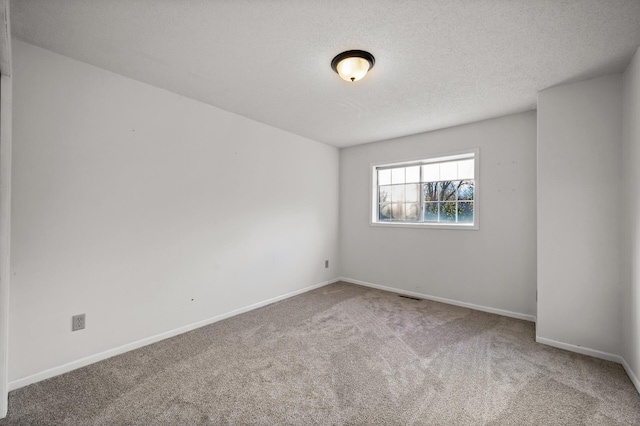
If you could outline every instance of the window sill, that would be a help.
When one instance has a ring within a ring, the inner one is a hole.
[[[457,225],[446,223],[409,223],[387,222],[370,222],[370,226],[379,227],[413,228],[431,229],[446,230],[479,230],[479,224],[457,224]]]

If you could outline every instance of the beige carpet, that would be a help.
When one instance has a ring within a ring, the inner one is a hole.
[[[534,342],[534,324],[518,320],[423,300],[417,301],[389,293],[344,283],[337,283],[18,390],[10,394],[9,415],[0,425],[173,425],[248,424],[331,425],[352,424],[385,425],[615,425],[640,424],[640,397],[620,365],[551,348]]]

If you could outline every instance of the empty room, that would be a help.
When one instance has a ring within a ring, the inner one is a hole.
[[[0,0],[0,425],[640,425],[640,0],[331,1],[143,0]]]

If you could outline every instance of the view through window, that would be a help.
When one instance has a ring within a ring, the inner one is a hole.
[[[443,224],[465,226],[473,226],[476,222],[476,152],[467,153],[427,159],[405,163],[374,166],[374,175],[375,193],[373,211],[373,223]]]

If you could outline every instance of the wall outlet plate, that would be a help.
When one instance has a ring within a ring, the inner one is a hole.
[[[84,314],[80,314],[72,317],[72,331],[77,331],[85,328],[86,322],[86,315]]]
[[[329,260],[325,260],[325,268],[329,268]]]

